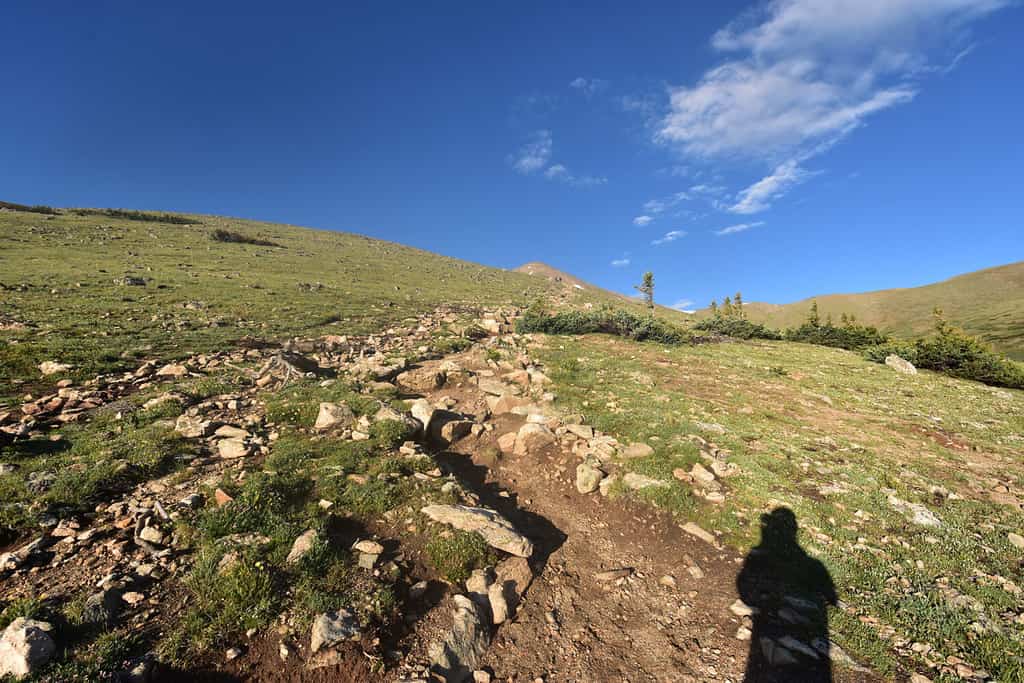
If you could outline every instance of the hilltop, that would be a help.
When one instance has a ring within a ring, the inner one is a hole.
[[[933,327],[933,308],[940,307],[952,323],[981,338],[998,350],[1018,360],[1024,359],[1024,261],[956,276],[944,281],[919,287],[883,290],[856,294],[831,294],[812,297],[796,302],[782,305],[750,301],[745,308],[750,319],[778,329],[799,326],[805,319],[812,301],[817,301],[821,316],[832,314],[837,321],[842,313],[854,314],[860,322],[878,327],[884,332],[900,338],[924,337]]]

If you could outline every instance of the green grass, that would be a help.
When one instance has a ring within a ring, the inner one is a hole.
[[[446,529],[433,537],[426,547],[427,555],[435,569],[452,584],[460,584],[468,579],[473,570],[494,564],[496,560],[494,553],[483,538],[478,533]]]
[[[87,378],[98,373],[134,367],[140,358],[170,358],[221,349],[242,338],[281,339],[295,335],[354,334],[376,331],[441,305],[475,308],[482,305],[525,304],[553,290],[549,282],[523,274],[490,268],[359,235],[218,217],[171,215],[175,222],[162,215],[92,211],[83,216],[70,212],[54,216],[12,211],[0,213],[0,395],[0,401],[35,385],[40,378],[36,365],[46,359],[74,364],[73,377]],[[209,236],[218,229],[281,245],[277,247],[214,240]],[[114,284],[125,274],[147,279],[145,287]]]
[[[1018,551],[1007,542],[1006,533],[1024,531],[1024,512],[987,497],[996,481],[1018,492],[1024,482],[1024,392],[998,389],[925,371],[910,379],[850,352],[787,342],[763,342],[671,347],[594,335],[579,338],[551,337],[532,352],[546,364],[563,411],[585,415],[589,423],[625,442],[643,441],[655,448],[652,457],[620,463],[623,468],[669,481],[671,487],[642,495],[651,503],[725,534],[724,540],[743,553],[759,541],[759,515],[779,505],[793,509],[801,526],[800,544],[825,563],[851,612],[834,611],[832,622],[836,641],[886,674],[901,666],[890,645],[857,619],[870,616],[910,639],[928,643],[946,655],[956,655],[1006,681],[1024,676],[1024,627],[1002,616],[1019,609],[1019,598],[988,577],[1002,577],[1024,586]],[[701,457],[689,434],[702,436],[726,451],[743,473],[726,479],[727,503],[717,506],[699,499],[671,475],[674,468],[688,468]],[[914,525],[889,505],[884,487],[903,500],[926,504],[943,522],[938,530]],[[997,624],[999,629],[976,638],[971,623]],[[980,604],[980,613],[956,605],[958,593]],[[960,497],[939,499],[931,488],[938,486]],[[726,434],[703,429],[700,424],[721,424]]]

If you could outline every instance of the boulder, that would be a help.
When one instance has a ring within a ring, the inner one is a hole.
[[[175,425],[175,431],[185,438],[199,438],[208,436],[213,433],[213,422],[198,416],[180,415],[177,419]]]
[[[420,367],[403,372],[397,376],[396,381],[401,385],[417,393],[428,393],[444,386],[447,380],[447,373],[441,369],[426,367]]]
[[[622,480],[625,486],[632,490],[641,490],[651,488],[666,488],[670,486],[669,482],[631,472],[624,475]]]
[[[220,457],[227,459],[232,459],[244,457],[250,454],[251,450],[249,445],[243,440],[236,438],[221,439],[217,442],[217,446]]]
[[[178,378],[186,376],[189,372],[187,367],[181,364],[167,364],[160,368],[156,373],[158,377],[167,377]]]
[[[902,374],[913,375],[917,375],[917,369],[912,363],[895,354],[890,354],[885,359],[885,365]]]
[[[543,425],[534,423],[526,423],[520,429],[517,434],[513,451],[514,455],[525,455],[531,452],[543,449],[556,443],[556,438],[549,428]]]
[[[10,623],[0,638],[0,677],[9,675],[16,679],[20,679],[36,671],[51,659],[56,649],[56,645],[50,635],[51,624],[19,617]]]
[[[489,545],[512,555],[527,558],[533,554],[533,543],[517,531],[509,521],[497,512],[488,509],[461,505],[428,505],[420,511],[434,521],[446,524],[463,531],[479,533]]]
[[[349,427],[355,422],[355,416],[351,409],[344,403],[338,403],[322,402],[319,406],[319,412],[314,427],[317,431],[326,431],[334,429]]]

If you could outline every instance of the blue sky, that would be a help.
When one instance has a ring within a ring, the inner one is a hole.
[[[1011,0],[776,0],[759,3],[259,3],[14,2],[5,3],[5,33],[0,45],[0,199],[67,206],[110,206],[224,214],[364,233],[503,268],[538,259],[611,289],[628,292],[644,270],[654,270],[659,301],[687,308],[742,289],[745,299],[784,302],[815,294],[914,285],[1024,258],[1024,86],[1024,7]]]

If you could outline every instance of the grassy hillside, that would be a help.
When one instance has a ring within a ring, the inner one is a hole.
[[[936,306],[941,307],[950,321],[991,344],[995,348],[1018,360],[1024,360],[1024,261],[962,275],[942,282],[915,288],[884,290],[859,294],[836,294],[816,297],[822,317],[830,313],[838,320],[841,313],[855,314],[860,321],[873,325],[894,336],[906,338],[921,336],[930,332],[933,324],[932,311]],[[750,319],[778,328],[798,326],[806,317],[812,299],[784,305],[752,303],[746,307]]]
[[[40,375],[36,364],[49,359],[71,364],[80,378],[136,363],[138,358],[171,357],[216,349],[244,337],[271,339],[297,335],[348,334],[378,330],[406,317],[441,305],[526,304],[552,289],[549,281],[486,267],[358,235],[228,218],[96,211],[82,216],[68,210],[56,215],[0,209],[0,397],[19,391]],[[213,239],[219,229],[223,240],[249,239],[260,244]],[[143,279],[145,284],[123,284],[126,277]]]

